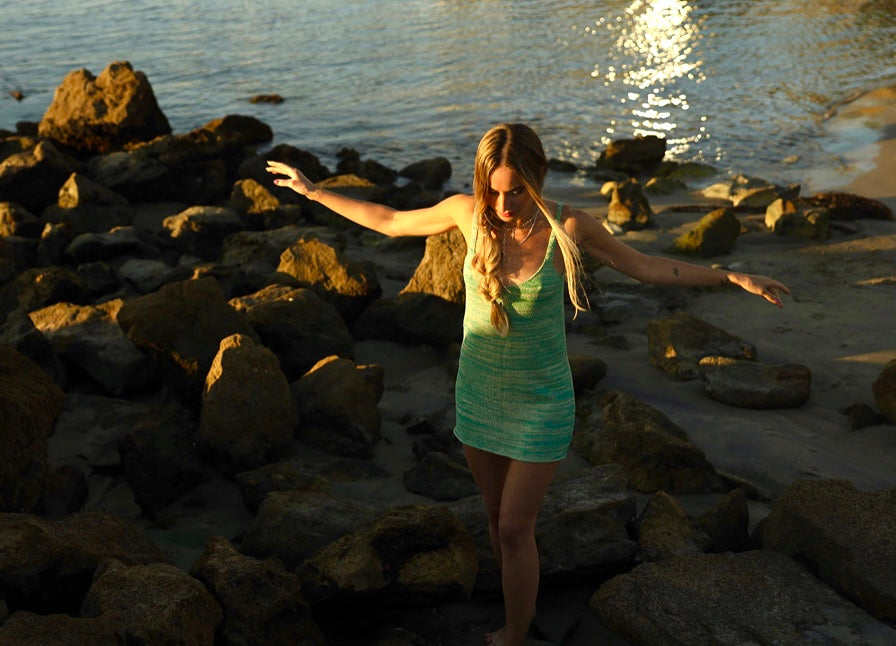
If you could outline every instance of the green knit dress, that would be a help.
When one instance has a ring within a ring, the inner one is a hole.
[[[508,285],[505,300],[510,322],[509,335],[501,337],[490,321],[490,305],[478,291],[481,275],[471,266],[477,235],[475,230],[463,266],[466,296],[463,336],[456,385],[456,437],[464,444],[521,461],[546,462],[563,459],[566,455],[573,431],[575,407],[572,378],[567,354],[563,297],[565,281],[554,265],[553,258],[556,242],[552,230],[541,267],[532,277],[518,285]]]

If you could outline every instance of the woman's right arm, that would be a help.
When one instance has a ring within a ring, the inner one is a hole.
[[[276,175],[285,175],[274,180],[275,185],[289,188],[311,200],[315,201],[342,216],[360,225],[388,236],[425,236],[443,233],[458,225],[462,231],[468,230],[473,208],[473,200],[471,196],[459,194],[448,197],[432,207],[407,211],[399,211],[387,206],[348,197],[319,187],[296,169],[282,162],[268,161],[267,171]]]

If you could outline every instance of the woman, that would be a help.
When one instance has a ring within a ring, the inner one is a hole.
[[[580,291],[581,251],[644,283],[699,286],[733,283],[781,307],[780,293],[790,293],[784,285],[768,277],[724,271],[643,254],[615,239],[596,219],[579,210],[544,199],[541,192],[548,164],[541,142],[533,130],[524,124],[503,124],[490,129],[479,143],[475,161],[473,195],[456,194],[429,208],[405,211],[353,199],[318,188],[296,169],[279,162],[269,162],[267,171],[286,177],[273,180],[357,223],[388,236],[433,235],[458,227],[466,239],[468,252],[464,262],[466,305],[456,388],[456,435],[461,442],[473,477],[482,491],[488,514],[490,539],[502,573],[506,625],[486,638],[486,643],[511,646],[523,644],[534,614],[539,578],[539,564],[534,532],[537,515],[559,461],[565,457],[573,433],[574,405],[572,382],[566,351],[563,296],[565,287],[576,310],[585,309]]]

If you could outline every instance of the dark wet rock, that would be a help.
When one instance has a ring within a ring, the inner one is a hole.
[[[830,212],[826,209],[818,207],[806,207],[803,202],[778,198],[766,208],[765,217],[765,226],[780,235],[784,235],[823,240],[828,237],[830,229]]]
[[[178,214],[167,218],[163,222],[163,227],[168,230],[170,237],[178,243],[183,250],[205,259],[217,258],[222,244],[225,238],[244,229],[246,224],[238,213],[226,207],[208,206],[193,206]]]
[[[126,301],[119,310],[117,319],[128,338],[146,353],[159,375],[179,394],[198,407],[206,376],[218,351],[222,339],[237,332],[258,339],[245,317],[229,306],[217,281],[212,277],[167,284],[155,292]]]
[[[811,393],[811,372],[806,366],[793,364],[779,365],[768,365],[755,361],[741,360],[724,357],[704,357],[698,364],[704,385],[704,390],[710,398],[723,403],[744,408],[767,409],[793,408],[801,406],[808,400]]]
[[[673,423],[665,414],[634,398],[618,392],[610,392],[597,399],[580,401],[578,415],[579,419],[572,444],[584,458],[595,465],[613,463],[621,465],[630,486],[639,491],[651,493],[661,490],[679,493],[717,491],[722,489],[720,478],[703,453],[688,440],[686,431]]]
[[[896,622],[896,588],[892,585],[896,577],[896,490],[862,492],[847,481],[798,481],[785,488],[775,500],[771,513],[756,528],[754,537],[763,548],[782,552],[802,562],[821,579],[872,615],[885,622]]]
[[[451,176],[452,170],[450,162],[445,157],[437,157],[419,161],[406,166],[399,171],[399,176],[409,178],[418,182],[425,188],[432,190],[440,189]]]
[[[801,203],[825,209],[830,213],[831,219],[836,220],[875,219],[890,220],[894,217],[891,209],[883,203],[877,200],[849,193],[839,192],[823,192],[799,199]]]
[[[870,406],[863,403],[855,403],[839,411],[847,417],[850,430],[856,431],[866,427],[882,424],[886,422],[887,418],[879,413]]]
[[[742,226],[732,209],[718,209],[702,217],[693,229],[680,236],[674,241],[672,249],[678,253],[701,257],[708,257],[727,254],[734,250],[737,239],[741,232]]]
[[[170,125],[157,104],[152,88],[144,73],[134,70],[129,62],[116,62],[109,65],[95,78],[86,68],[70,72],[56,89],[53,100],[41,120],[38,131],[40,136],[50,138],[76,150],[93,153],[103,153],[136,141],[145,141],[171,132]]]
[[[632,174],[640,174],[654,167],[663,160],[666,150],[666,140],[653,135],[648,136],[614,140],[610,142],[605,150],[601,153],[600,162],[614,169],[623,171]]]
[[[15,310],[7,317],[5,322],[0,325],[0,345],[6,345],[10,346],[28,358],[39,366],[59,385],[64,387],[66,383],[66,371],[59,358],[55,353],[50,342],[34,325],[28,314],[21,310]]]
[[[463,600],[471,595],[478,568],[474,544],[465,527],[447,507],[406,506],[391,508],[368,525],[325,546],[305,562],[300,573],[306,597],[313,603],[336,600],[348,602],[372,594],[393,599],[395,603],[429,604],[440,601]]]
[[[82,605],[81,616],[96,617],[114,613],[124,625],[127,643],[164,644],[191,646],[214,646],[215,632],[222,622],[223,614],[220,606],[200,582],[173,565],[161,563],[126,565],[115,559],[109,559],[100,566]]]
[[[0,236],[6,237],[11,236],[19,236],[32,238],[39,236],[41,230],[43,225],[36,216],[23,206],[9,202],[0,202]]]
[[[881,412],[890,422],[896,424],[896,359],[889,361],[883,368],[871,386],[875,401]]]
[[[199,427],[196,439],[200,449],[210,455],[219,469],[231,474],[257,467],[275,460],[292,443],[299,420],[299,412],[276,357],[271,351],[245,335],[236,334],[222,339],[205,381]]]
[[[33,213],[39,213],[43,208],[55,203],[60,189],[74,170],[68,160],[48,141],[41,141],[32,148],[12,155],[0,162],[0,202],[11,202],[19,204]]]
[[[686,556],[644,564],[603,584],[591,598],[590,604],[602,621],[618,635],[630,643],[658,645],[685,644],[693,645],[730,644],[832,643],[853,645],[888,642],[896,639],[896,631],[882,624],[817,580],[804,568],[785,555],[769,551]]]
[[[111,514],[98,512],[82,512],[57,520],[46,520],[26,514],[0,514],[0,542],[9,548],[0,551],[0,594],[12,608],[26,608],[43,612],[68,612],[75,615],[93,581],[95,571],[106,558],[114,558],[127,564],[164,563],[168,561],[155,544],[142,535],[134,525]]]
[[[650,500],[634,524],[634,532],[637,539],[642,560],[647,562],[663,560],[672,557],[704,553],[710,542],[709,536],[693,524],[679,502],[664,491],[659,491]]]
[[[191,569],[191,575],[203,583],[223,610],[223,622],[217,633],[217,638],[227,644],[238,645],[264,644],[268,646],[290,646],[300,644],[307,646],[323,646],[328,643],[321,632],[302,593],[299,578],[285,570],[281,562],[275,559],[258,560],[241,554],[224,538],[214,537],[207,542],[205,551]]]
[[[298,379],[323,358],[334,355],[350,359],[354,357],[354,340],[347,326],[333,305],[323,300],[311,289],[271,285],[255,293],[230,301],[234,309],[245,314],[246,319],[263,343],[277,355],[282,369],[288,380]]]
[[[322,450],[351,457],[371,457],[373,446],[380,437],[381,416],[377,405],[383,393],[383,370],[381,366],[371,365],[357,365],[351,360],[335,356],[330,356],[319,361],[304,375],[291,385],[291,392],[298,403],[302,421],[299,436],[308,444]]]
[[[756,360],[756,352],[754,346],[729,333],[722,329],[682,311],[678,311],[669,316],[650,321],[647,325],[648,348],[650,363],[676,378],[685,380],[700,377],[699,361],[706,356],[728,357],[734,359]]]
[[[371,504],[360,501],[355,498],[326,492],[288,490],[271,492],[263,501],[253,522],[243,538],[239,548],[242,553],[259,558],[276,557],[291,571],[300,566],[305,559],[324,546],[358,529],[375,518],[380,511]]]
[[[123,303],[119,298],[97,306],[59,303],[31,312],[29,315],[35,326],[50,342],[56,354],[85,372],[108,393],[115,395],[142,390],[148,384],[149,368],[145,355],[127,338],[115,319]]]
[[[51,435],[62,408],[63,392],[38,365],[8,345],[0,345],[0,412],[0,447],[3,458],[0,462],[0,511],[17,512],[34,510],[40,501],[47,470],[47,438]],[[1,592],[0,598],[6,598]]]
[[[80,304],[88,304],[93,300],[84,282],[73,269],[63,266],[44,267],[25,270],[17,275],[14,279],[0,288],[0,319],[4,319],[13,309],[21,309],[28,313],[61,302]]]
[[[417,464],[403,474],[403,481],[406,489],[411,492],[431,498],[438,501],[452,501],[474,495],[479,491],[469,469],[440,451],[428,451]]]
[[[711,539],[706,551],[716,552],[737,551],[747,550],[749,544],[749,511],[747,503],[747,497],[743,489],[738,488],[731,491],[713,507],[702,514],[695,521],[698,527]]]
[[[95,182],[85,175],[78,173],[73,173],[60,188],[57,203],[42,212],[43,220],[50,223],[67,222],[72,228],[73,234],[88,232],[105,232],[114,227],[130,225],[135,217],[136,211],[129,201],[115,192]]]

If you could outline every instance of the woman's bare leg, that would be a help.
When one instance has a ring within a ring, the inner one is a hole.
[[[465,452],[475,479],[482,489],[489,515],[490,535],[498,538],[496,551],[501,567],[505,606],[506,624],[501,630],[486,636],[487,643],[502,646],[519,646],[523,644],[535,612],[535,605],[539,582],[539,562],[534,533],[535,525],[543,499],[556,471],[557,463],[531,463],[512,460],[466,447]],[[492,529],[493,515],[497,515],[496,528]],[[498,495],[497,511],[493,500]]]

